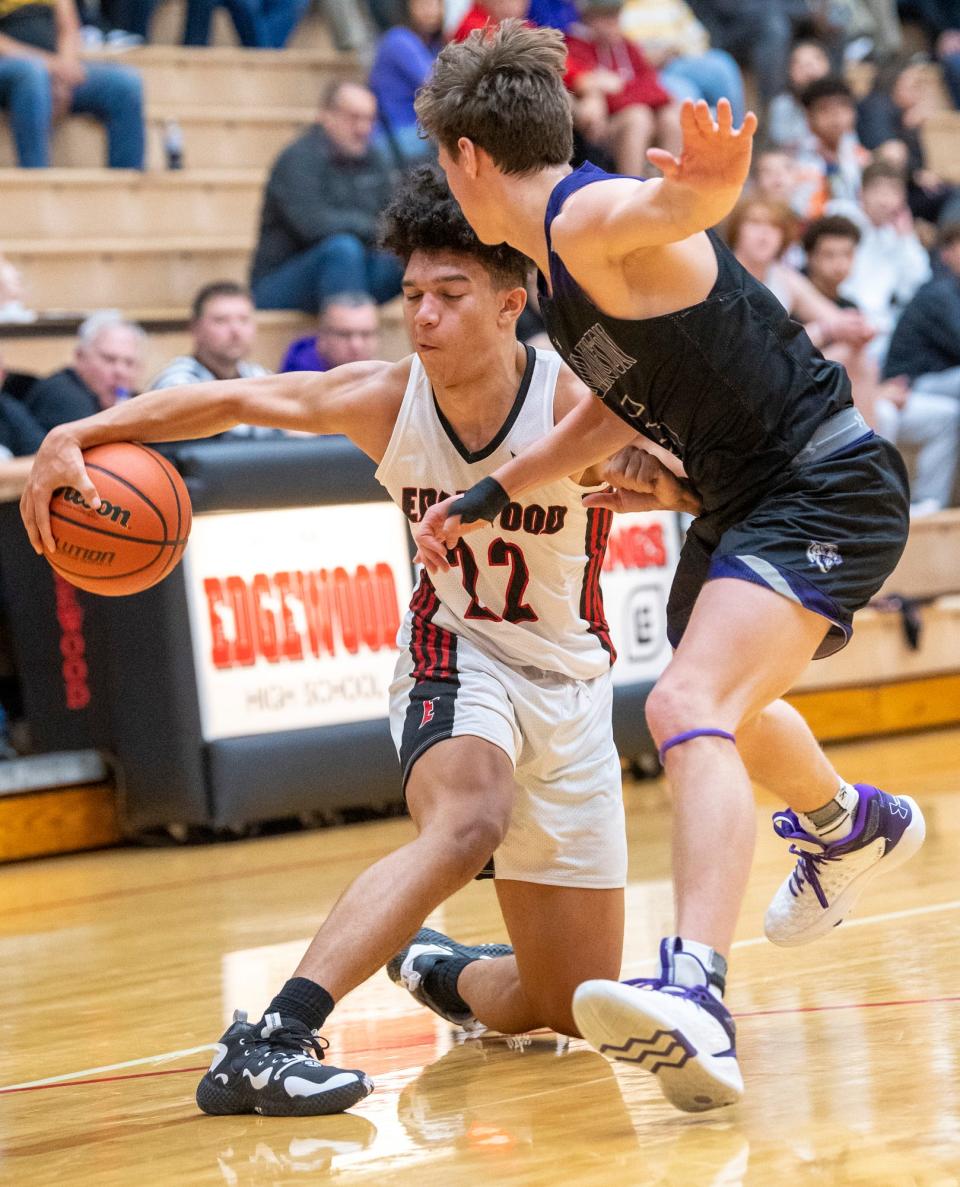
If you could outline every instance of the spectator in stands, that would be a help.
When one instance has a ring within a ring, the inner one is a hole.
[[[259,240],[252,264],[251,285],[258,308],[298,309],[315,314],[326,299],[338,292],[368,292],[381,304],[400,292],[401,269],[396,259],[375,247],[378,218],[389,197],[393,182],[392,171],[370,143],[376,118],[376,98],[368,88],[358,83],[337,81],[324,91],[318,122],[284,150],[271,168],[262,208]]]
[[[9,393],[6,387],[6,372],[2,357],[0,357],[0,460],[35,454],[45,434],[44,430],[27,409],[21,400]]]
[[[939,236],[939,255],[944,268],[943,273],[921,287],[903,312],[893,332],[884,371],[889,376],[904,374],[909,378],[913,390],[944,395],[960,401],[960,221],[944,225]]]
[[[282,48],[307,9],[309,0],[187,0],[182,43],[187,46],[205,46],[209,44],[214,13],[219,6],[225,8],[230,17],[241,45],[250,48]],[[132,36],[147,39],[150,21],[159,0],[129,0],[118,9],[124,15],[113,18],[123,20],[122,28]],[[352,44],[343,48],[357,48]]]
[[[753,185],[752,194],[765,199],[790,205],[797,182],[797,171],[795,161],[789,153],[779,148],[769,148],[755,154],[753,168]]]
[[[727,51],[756,78],[761,108],[765,107],[782,88],[787,74],[787,61],[791,37],[790,0],[688,0],[694,13],[706,28],[713,46]]]
[[[858,129],[861,140],[868,149],[878,150],[878,155],[905,169],[908,181],[908,204],[914,216],[932,222],[960,217],[960,203],[954,200],[955,191],[936,173],[927,167],[922,137],[923,126],[932,109],[930,92],[919,63],[900,59],[883,65],[878,69],[872,90],[859,105]]]
[[[813,138],[809,128],[806,111],[799,97],[807,87],[832,73],[830,59],[824,44],[812,39],[804,39],[795,43],[790,53],[787,78],[788,88],[775,96],[769,106],[766,131],[767,142],[791,153],[812,146]]]
[[[370,87],[377,99],[380,127],[388,144],[400,163],[414,162],[430,155],[433,151],[430,141],[419,136],[414,104],[415,93],[427,79],[442,45],[443,0],[406,0],[405,21],[384,34],[379,43],[369,78]]]
[[[862,169],[869,163],[870,155],[861,145],[856,134],[856,105],[850,88],[841,77],[828,76],[808,85],[801,95],[813,139],[811,145],[797,153],[798,184],[793,203],[794,210],[804,219],[815,218],[823,213],[828,203],[844,203],[843,214],[857,207],[859,199]]]
[[[196,295],[192,306],[190,327],[193,337],[192,355],[174,358],[151,382],[150,390],[169,388],[191,383],[236,379],[247,379],[268,374],[267,369],[247,358],[253,349],[256,333],[256,324],[253,303],[248,290],[233,281],[218,281],[204,286]],[[287,436],[282,431],[250,425],[241,425],[217,436],[216,440],[271,439]]]
[[[877,363],[871,358],[867,348],[877,331],[857,309],[839,307],[837,303],[823,295],[800,271],[784,262],[783,257],[794,231],[795,219],[786,206],[751,198],[742,201],[729,217],[726,228],[727,240],[741,264],[770,289],[791,316],[803,324],[810,339],[829,358],[842,363],[850,376],[855,403],[872,425],[874,404],[882,395]]]
[[[126,320],[116,310],[105,310],[92,314],[79,327],[73,364],[36,383],[26,397],[27,407],[44,430],[91,415],[129,397],[135,391],[142,371],[145,335],[140,326]]]
[[[531,0],[528,13],[528,19],[535,25],[556,28],[565,33],[579,20],[579,14],[573,0]]]
[[[254,345],[257,327],[252,299],[247,289],[233,281],[218,281],[204,286],[196,295],[192,306],[190,327],[193,338],[193,349],[190,355],[176,357],[156,376],[149,386],[154,390],[205,381],[255,377],[269,373],[264,367],[248,360]]]
[[[47,167],[50,163],[50,139],[53,120],[69,112],[90,114],[106,125],[109,165],[114,168],[144,168],[145,139],[142,84],[138,72],[111,62],[80,62],[79,20],[73,0],[2,0],[0,7],[0,105],[8,111],[19,164],[24,167]]]
[[[902,310],[931,273],[929,256],[916,234],[907,201],[907,190],[904,175],[897,167],[881,160],[872,163],[863,171],[861,198],[862,212],[857,219],[861,235],[850,274],[844,285],[846,293],[868,316],[886,338]]]
[[[960,11],[955,0],[900,0],[899,7],[902,18],[921,26],[928,39],[930,50],[942,64],[945,79],[955,106],[960,108]]]
[[[300,338],[290,344],[281,363],[280,371],[326,371],[343,364],[372,360],[379,356],[379,317],[376,304],[367,293],[345,293],[335,295],[328,300],[321,311],[316,334]]]
[[[491,25],[495,26],[505,19],[525,19],[528,14],[528,0],[482,0],[477,0],[466,13],[454,32],[452,40],[463,41],[472,31]]]
[[[960,443],[960,400],[943,395],[911,390],[906,376],[891,376],[883,384],[877,384],[871,413],[873,426],[887,439],[908,450],[913,514],[939,510],[949,504],[957,470],[958,450]],[[841,216],[827,216],[813,222],[804,233],[803,245],[807,255],[807,275],[818,291],[842,308],[858,308],[858,304],[842,294],[850,288],[850,278],[861,233],[854,222]]]
[[[620,23],[626,37],[641,47],[647,60],[659,73],[660,83],[678,100],[704,100],[714,108],[720,97],[730,100],[735,124],[741,124],[745,111],[744,89],[741,72],[734,58],[725,50],[711,47],[708,33],[684,0],[625,0]]]
[[[568,52],[566,83],[575,97],[575,122],[587,140],[603,147],[613,155],[617,171],[630,176],[642,176],[649,171],[645,151],[654,143],[676,155],[680,152],[679,106],[663,86],[641,50],[622,35],[619,22],[622,0],[577,0],[582,22],[572,27],[566,36]]]

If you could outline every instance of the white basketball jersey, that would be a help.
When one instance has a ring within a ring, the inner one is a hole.
[[[565,478],[511,502],[495,522],[465,536],[450,556],[455,562],[447,573],[421,574],[398,640],[413,653],[416,679],[456,679],[456,638],[461,635],[512,667],[529,667],[578,679],[591,679],[608,670],[615,656],[603,610],[599,578],[613,514],[607,510],[582,507],[584,488]],[[495,438],[484,448],[473,453],[464,446],[436,403],[429,379],[416,355],[395,427],[376,476],[412,524],[418,522],[432,503],[469,488],[553,429],[555,389],[561,360],[554,352],[528,349],[527,366],[513,407]]]

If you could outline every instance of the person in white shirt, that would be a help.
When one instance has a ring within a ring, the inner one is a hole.
[[[890,333],[900,313],[920,286],[931,277],[930,258],[916,234],[907,201],[906,182],[902,172],[887,162],[877,161],[867,166],[862,175],[861,210],[857,212],[844,211],[858,223],[861,235],[850,274],[843,284],[843,293],[863,311],[882,334],[882,350],[884,354]]]

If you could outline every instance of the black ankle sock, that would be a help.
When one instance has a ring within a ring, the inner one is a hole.
[[[319,1030],[333,1010],[335,1002],[328,991],[318,984],[304,977],[295,977],[288,980],[266,1009],[264,1014],[276,1013],[299,1020],[311,1030]]]
[[[428,994],[450,1012],[470,1014],[472,1010],[457,991],[458,978],[465,967],[470,963],[472,959],[455,956],[444,956],[437,959],[423,981]]]

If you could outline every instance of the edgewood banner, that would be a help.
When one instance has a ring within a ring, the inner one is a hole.
[[[678,516],[671,511],[615,515],[601,577],[606,617],[619,656],[613,670],[615,685],[653,682],[668,663],[671,651],[666,635],[666,603],[678,558],[680,537]]]
[[[405,519],[394,505],[386,502],[201,515],[195,518],[184,565],[203,737],[209,740],[384,718],[387,714],[387,695],[397,654],[395,636],[413,590]],[[615,517],[601,579],[606,615],[619,656],[613,672],[616,685],[654,681],[671,654],[666,637],[666,599],[678,556],[678,520],[672,512],[656,512]]]
[[[395,637],[413,588],[405,521],[393,503],[368,503],[204,515],[195,519],[184,564],[203,736],[208,740],[374,719],[386,716],[387,696],[397,655]]]

